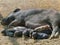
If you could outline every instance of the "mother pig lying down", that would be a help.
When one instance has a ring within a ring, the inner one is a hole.
[[[37,37],[38,40],[38,37],[40,37],[39,39],[47,39],[51,35],[52,30],[50,30],[48,27],[46,30],[42,30],[43,27],[40,29],[40,32],[38,30],[35,30],[35,29],[30,29],[25,27],[20,27],[19,25],[18,27],[15,27],[11,29],[4,30],[1,32],[4,36],[9,36],[9,37],[22,37],[23,36],[24,38],[33,38],[34,37],[34,39],[36,39],[35,37]],[[36,34],[37,36],[35,36],[35,34],[34,34],[35,32],[38,33],[38,34]],[[38,34],[40,34],[39,36]],[[44,28],[45,29],[45,28]],[[48,33],[47,33],[48,32]],[[34,36],[35,36],[35,37]],[[38,37],[37,36],[38,36]]]
[[[20,26],[24,26],[28,28],[35,29],[36,27],[39,27],[39,26],[47,24],[50,25],[51,28],[53,30],[51,36],[50,37],[50,39],[54,37],[57,37],[59,33],[59,29],[60,29],[60,12],[57,11],[52,9],[40,9],[40,10],[39,9],[28,9],[28,10],[19,11],[14,13],[14,12],[11,15],[14,15],[13,17],[15,17],[15,19],[11,23],[9,23],[8,28],[11,27],[11,25],[20,25]],[[5,23],[6,22],[7,23],[7,21],[1,21]],[[14,14],[15,14],[15,15]],[[57,35],[56,34],[57,34]],[[55,36],[56,35],[56,36]]]

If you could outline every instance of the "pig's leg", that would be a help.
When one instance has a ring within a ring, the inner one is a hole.
[[[14,23],[18,23],[17,22],[16,18],[15,20],[11,22],[8,26],[8,28],[14,24]]]

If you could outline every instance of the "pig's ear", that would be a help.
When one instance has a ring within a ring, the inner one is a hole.
[[[22,9],[16,8],[13,12],[15,13],[21,10]]]

